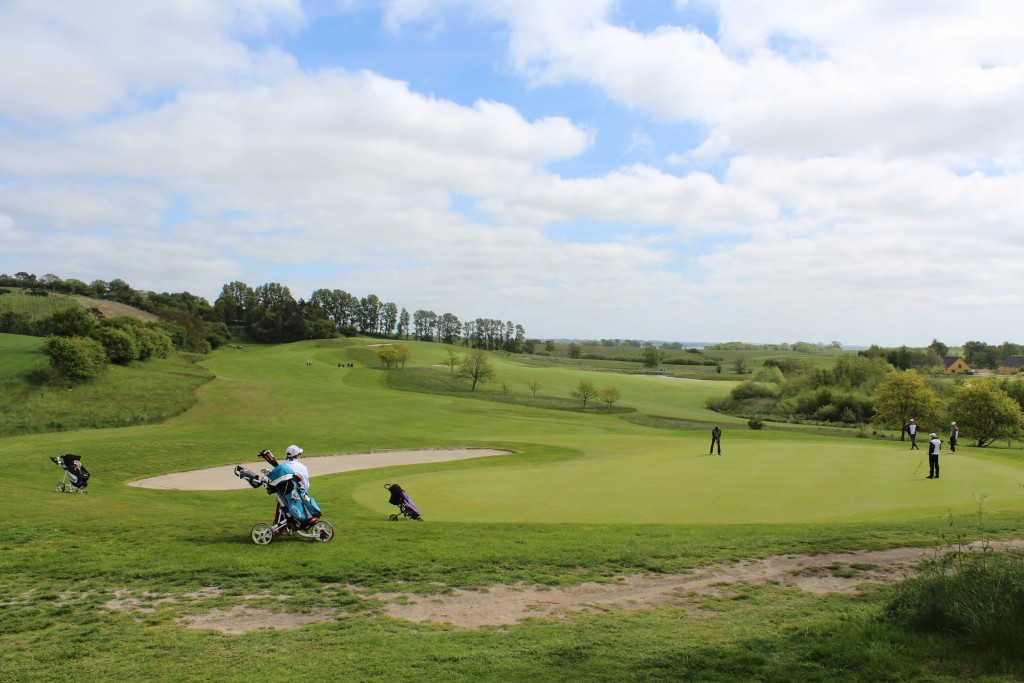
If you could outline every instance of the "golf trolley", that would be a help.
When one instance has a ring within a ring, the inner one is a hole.
[[[253,526],[250,539],[257,545],[267,545],[279,536],[291,535],[320,542],[329,542],[334,537],[334,529],[331,523],[320,518],[321,511],[315,500],[309,496],[306,490],[286,463],[279,463],[267,449],[259,453],[274,468],[261,470],[258,474],[239,465],[234,468],[234,474],[254,488],[264,488],[278,499],[274,523],[260,522]]]
[[[78,492],[84,494],[89,493],[87,488],[90,474],[81,463],[80,456],[73,454],[63,454],[59,457],[50,457],[51,461],[63,470],[63,479],[56,487],[56,491],[73,493]]]

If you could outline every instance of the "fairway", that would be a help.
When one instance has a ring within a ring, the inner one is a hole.
[[[944,479],[927,481],[927,462],[915,472],[922,458],[896,445],[861,441],[838,443],[740,440],[721,457],[704,454],[706,441],[692,436],[675,439],[618,438],[612,446],[607,439],[580,437],[570,443],[589,454],[577,460],[533,466],[529,464],[445,473],[415,474],[403,477],[403,486],[416,493],[416,499],[434,521],[460,521],[534,523],[664,524],[771,524],[861,522],[886,522],[912,518],[940,517],[948,511],[968,511],[976,506],[975,494],[986,493],[988,509],[1020,513],[1024,500],[1018,481],[1024,480],[1024,468],[1016,463],[970,455],[953,455],[942,458]],[[378,492],[370,485],[355,489],[355,501],[379,509]]]

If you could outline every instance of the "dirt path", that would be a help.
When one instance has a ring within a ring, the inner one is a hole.
[[[448,595],[421,595],[410,593],[376,593],[354,586],[324,586],[325,592],[349,591],[382,602],[382,607],[374,612],[391,618],[420,623],[443,623],[465,631],[490,626],[510,626],[529,618],[570,618],[574,615],[602,613],[611,610],[643,610],[671,604],[696,612],[701,598],[726,594],[739,585],[762,585],[770,583],[798,588],[813,593],[854,593],[910,575],[921,559],[934,553],[935,549],[915,547],[873,551],[776,556],[764,559],[701,567],[689,574],[643,575],[623,575],[608,583],[589,582],[575,586],[546,589],[524,585],[496,585],[481,591],[454,590]],[[191,628],[215,630],[224,633],[242,633],[263,628],[297,628],[307,624],[345,618],[350,613],[326,608],[300,613],[240,605],[182,617],[178,620]],[[999,550],[1012,548],[1024,552],[1024,539],[992,545]],[[109,602],[106,608],[124,610],[131,601]],[[284,603],[290,596],[274,596]],[[253,599],[269,596],[247,596]]]

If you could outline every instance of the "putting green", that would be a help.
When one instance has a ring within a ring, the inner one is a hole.
[[[941,456],[942,479],[926,480],[928,466],[923,455],[897,444],[866,441],[783,441],[736,440],[727,445],[724,457],[707,456],[707,438],[615,438],[615,452],[609,452],[608,439],[583,437],[566,444],[589,454],[576,460],[537,465],[521,462],[507,466],[404,475],[398,478],[430,521],[472,521],[532,523],[666,523],[670,524],[879,522],[943,516],[949,511],[962,515],[977,511],[978,495],[985,494],[985,511],[1007,513],[1024,511],[1024,465],[986,455],[981,449],[963,449],[961,454]],[[353,494],[358,504],[385,513],[388,507],[376,483],[358,487]]]

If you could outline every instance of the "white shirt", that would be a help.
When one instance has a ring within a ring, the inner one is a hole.
[[[300,479],[300,483],[308,492],[310,481],[307,467],[296,458],[292,459],[288,459],[287,464],[292,470],[296,477]]]

